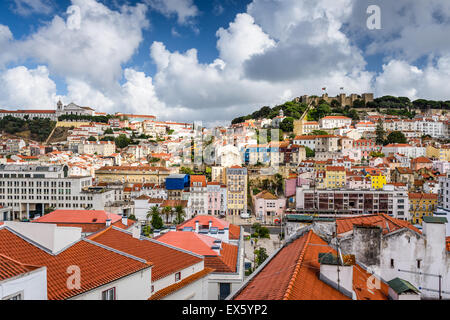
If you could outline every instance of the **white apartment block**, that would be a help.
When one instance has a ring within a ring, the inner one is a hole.
[[[350,126],[352,122],[352,119],[344,116],[327,116],[319,120],[319,124],[320,128],[327,129],[339,128],[344,127]]]
[[[334,190],[328,189],[320,190],[311,188],[307,186],[296,187],[296,206],[297,212],[313,214],[317,213],[322,216],[334,217],[335,215],[346,216],[366,214],[385,213],[393,217],[403,220],[409,220],[409,205],[408,190],[401,188],[394,188],[394,186],[388,185],[381,189],[358,190],[343,188]]]
[[[387,120],[383,122],[383,126],[386,131],[420,131],[424,135],[429,135],[434,138],[445,137],[445,132],[446,128],[444,122],[438,121],[431,119],[397,119],[395,120]]]
[[[68,177],[68,166],[58,165],[47,166],[35,165],[25,165],[7,164],[5,165],[0,165],[0,205],[12,208],[13,219],[29,219],[33,216],[42,216],[47,208],[62,209],[78,209],[82,208],[98,210],[103,210],[106,204],[114,201],[114,192],[102,187],[91,187],[93,179],[89,176],[85,177]]]
[[[114,153],[115,153],[116,149],[115,142],[113,141],[84,141],[79,144],[78,145],[78,153],[81,154],[95,154],[103,156],[109,156]]]

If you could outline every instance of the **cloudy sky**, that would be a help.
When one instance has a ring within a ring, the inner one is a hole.
[[[271,106],[304,94],[320,94],[325,86],[329,95],[337,95],[343,86],[347,93],[374,92],[377,97],[385,94],[450,101],[450,1],[446,0],[226,0],[151,0],[130,1],[118,0],[5,0],[0,2],[0,108],[9,109],[53,108],[59,99],[65,104],[73,102],[107,113],[122,112],[153,114],[164,120],[202,121],[206,124],[219,124],[241,115],[245,115],[265,105]],[[373,14],[366,11],[370,5],[378,5],[381,16],[381,29],[369,29],[366,22]]]

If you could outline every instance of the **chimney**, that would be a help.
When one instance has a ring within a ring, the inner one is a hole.
[[[212,225],[212,220],[210,220],[209,223],[209,231],[211,229]]]
[[[448,222],[446,217],[430,216],[424,216],[423,219],[423,227],[422,232],[426,239],[426,243],[427,247],[432,247],[433,252],[439,253],[443,253],[445,256],[446,248],[446,224]]]
[[[169,231],[176,231],[176,227],[174,226],[170,226]]]
[[[153,237],[156,237],[160,235],[160,229],[154,229],[153,232]]]
[[[125,215],[123,215],[122,218],[122,225],[123,223],[126,227],[128,224],[128,217]]]
[[[106,219],[106,227],[109,227],[111,224],[111,219],[107,218],[109,219]]]
[[[140,239],[141,231],[141,227],[139,223],[135,223],[132,229],[132,234],[133,238]]]
[[[220,245],[215,244],[210,248],[213,250],[219,255],[220,255],[220,249],[221,249]]]
[[[340,255],[338,257],[331,253],[319,253],[320,271],[320,280],[326,283],[350,298],[354,299],[353,284],[353,265],[350,263],[343,262]]]
[[[224,241],[227,242],[229,241],[229,227],[225,227],[224,230]]]
[[[195,232],[198,233],[199,231],[199,222],[197,219],[195,222]]]
[[[409,282],[403,279],[397,277],[387,282],[389,286],[388,293],[390,299],[395,300],[421,300],[421,294],[419,290]]]

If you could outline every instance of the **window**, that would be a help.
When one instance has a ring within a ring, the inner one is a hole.
[[[179,281],[181,278],[181,273],[179,272],[178,271],[175,275],[175,281]]]
[[[394,259],[391,259],[390,264],[392,269],[393,267],[394,269]]]
[[[8,296],[2,299],[5,300],[23,300],[23,296],[21,291],[20,293],[16,293]]]
[[[107,290],[106,290],[102,292],[102,300],[116,300],[116,296],[115,287],[112,288]]]
[[[417,268],[420,269],[421,265],[421,259],[417,259]]]

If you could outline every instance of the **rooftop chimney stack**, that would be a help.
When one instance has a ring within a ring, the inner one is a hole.
[[[106,227],[109,227],[111,224],[111,219],[106,219]]]
[[[195,222],[195,232],[198,233],[199,231],[199,222],[197,219]]]
[[[122,218],[122,225],[123,223],[126,227],[128,224],[128,217],[125,215],[123,215]]]
[[[135,223],[135,224],[132,229],[132,234],[133,238],[140,239],[141,232],[141,228],[139,223]]]
[[[319,253],[320,271],[320,280],[326,283],[342,293],[352,299],[356,298],[353,289],[353,264],[343,262],[340,256],[341,255],[337,256],[331,253]]]
[[[209,223],[209,231],[211,229],[212,225],[212,220],[210,220]]]

